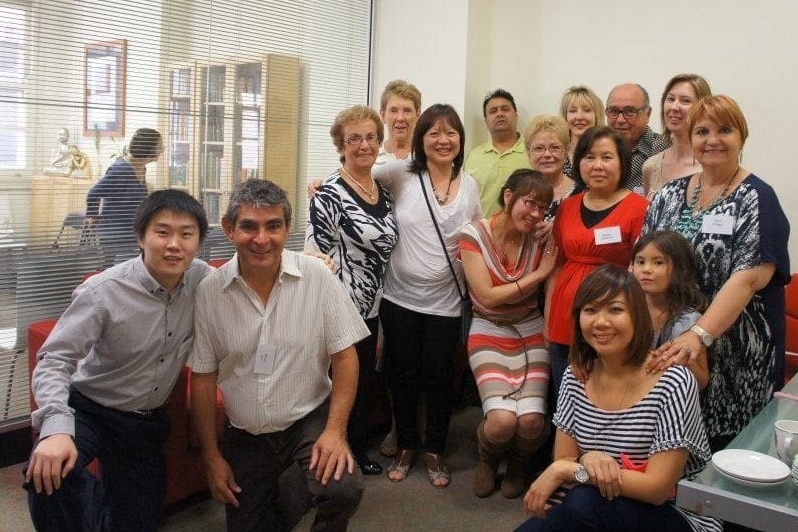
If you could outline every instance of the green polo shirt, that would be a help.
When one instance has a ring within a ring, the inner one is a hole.
[[[484,217],[488,217],[499,211],[498,197],[502,187],[510,174],[515,170],[521,168],[531,168],[528,156],[525,149],[523,136],[519,136],[513,147],[503,153],[498,152],[491,141],[482,144],[472,149],[465,160],[464,171],[473,177],[480,186],[480,200]]]

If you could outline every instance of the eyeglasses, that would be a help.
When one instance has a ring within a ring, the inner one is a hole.
[[[637,117],[640,112],[648,108],[647,106],[637,107],[630,106],[622,108],[614,107],[610,107],[606,109],[606,113],[607,117],[611,119],[616,119],[621,113],[627,119],[633,119]]]
[[[551,155],[556,157],[562,155],[564,152],[564,147],[561,145],[556,145],[546,146],[538,145],[536,146],[532,146],[530,150],[533,155],[538,156],[542,156],[548,151]]]
[[[525,208],[530,211],[536,211],[540,213],[544,213],[549,209],[549,204],[541,203],[527,197],[528,198],[519,198],[522,202]]]
[[[343,142],[347,145],[351,146],[355,145],[358,146],[365,140],[369,144],[378,144],[378,136],[375,134],[369,134],[365,136],[357,135],[353,135],[346,138]]]

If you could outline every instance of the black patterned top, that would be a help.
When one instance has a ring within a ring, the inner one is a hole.
[[[309,217],[306,233],[305,249],[313,249],[332,256],[337,266],[336,276],[343,282],[364,319],[376,317],[382,293],[385,268],[398,238],[398,228],[392,208],[390,195],[380,184],[376,185],[379,197],[376,204],[372,205],[362,199],[337,171],[326,180],[313,197],[309,206]]]
[[[699,287],[710,303],[734,273],[766,264],[775,264],[776,270],[769,284],[754,295],[733,325],[715,341],[711,349],[710,380],[702,395],[702,408],[710,439],[737,435],[771,398],[775,383],[783,379],[785,328],[784,315],[785,304],[784,285],[789,281],[790,271],[788,251],[789,223],[772,188],[752,173],[731,194],[702,213],[700,217],[715,216],[730,217],[730,234],[706,233],[700,226],[687,228],[678,222],[690,208],[686,199],[690,176],[667,183],[653,198],[647,213],[642,233],[663,229],[678,230],[691,242],[695,251]]]

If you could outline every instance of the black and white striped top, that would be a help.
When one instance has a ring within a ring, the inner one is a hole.
[[[590,451],[601,451],[613,457],[620,464],[623,451],[634,463],[646,462],[654,453],[683,448],[689,451],[689,456],[682,478],[694,476],[704,468],[711,456],[700,409],[698,388],[693,374],[684,366],[675,366],[666,370],[648,394],[630,408],[617,411],[609,411],[596,407],[586,394],[584,386],[573,375],[569,369],[565,372],[553,421],[558,428],[575,439],[578,443],[580,454]],[[677,508],[685,517],[695,531],[721,531],[722,527],[719,520],[702,516]]]

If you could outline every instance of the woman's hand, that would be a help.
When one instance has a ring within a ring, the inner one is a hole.
[[[540,222],[535,226],[534,231],[534,238],[539,241],[549,237],[552,231],[553,226],[553,222],[552,221],[548,222]]]
[[[542,472],[532,484],[525,495],[524,500],[524,508],[525,512],[537,518],[544,518],[546,510],[551,506],[548,501],[551,496],[567,478],[573,479],[573,471],[575,467],[575,463],[567,460],[558,460],[551,464],[547,469]]]
[[[554,270],[557,264],[558,253],[558,249],[553,239],[549,238],[546,242],[543,251],[537,270],[547,278]]]
[[[654,373],[661,372],[674,365],[688,365],[694,362],[699,353],[704,347],[697,335],[689,330],[679,336],[665,343],[653,352],[646,365],[646,369],[647,373]]]
[[[332,273],[335,273],[337,268],[335,261],[332,257],[321,252],[314,250],[310,249],[305,251],[305,254],[322,260]]]
[[[603,452],[599,451],[591,451],[586,453],[580,458],[579,462],[585,467],[589,474],[591,484],[597,486],[602,496],[609,500],[612,500],[620,495],[622,482],[621,469],[619,465],[614,458]]]
[[[307,193],[308,199],[312,199],[315,194],[322,184],[322,180],[316,179],[308,182],[307,189]]]

